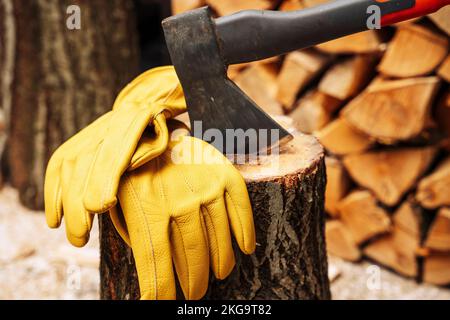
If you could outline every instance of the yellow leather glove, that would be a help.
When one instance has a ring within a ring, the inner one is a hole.
[[[115,102],[113,110],[104,115],[64,143],[52,156],[47,167],[45,181],[45,210],[48,225],[52,228],[59,227],[64,213],[68,240],[75,246],[84,246],[88,241],[94,213],[104,212],[116,204],[116,195],[120,178],[125,170],[137,168],[160,154],[166,149],[168,141],[168,132],[166,124],[166,117],[173,117],[185,111],[186,107],[182,89],[173,67],[160,67],[146,72],[130,83],[119,95]],[[130,162],[144,131],[152,124],[155,137],[147,141],[147,148]]]
[[[251,254],[255,248],[255,234],[251,207],[245,183],[237,169],[218,151],[212,146],[198,139],[186,135],[170,142],[167,150],[163,154],[136,170],[125,173],[121,180],[118,194],[120,206],[109,210],[112,220],[117,230],[122,237],[132,248],[136,263],[141,295],[141,299],[176,299],[176,294],[173,263],[183,292],[186,299],[201,299],[207,291],[210,265],[216,277],[222,279],[228,276],[235,264],[229,227],[230,225],[239,246],[244,253]]]

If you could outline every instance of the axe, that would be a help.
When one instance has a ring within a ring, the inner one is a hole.
[[[165,19],[162,24],[168,49],[174,66],[184,91],[192,128],[195,136],[211,143],[224,153],[246,154],[264,151],[291,139],[291,135],[260,108],[227,77],[227,69],[229,65],[260,60],[313,46],[328,41],[373,28],[378,28],[434,12],[446,5],[450,4],[450,0],[339,0],[303,10],[284,12],[260,10],[248,10],[215,19],[207,6]],[[237,130],[245,134],[240,136],[246,141],[235,144],[235,137],[231,134]]]

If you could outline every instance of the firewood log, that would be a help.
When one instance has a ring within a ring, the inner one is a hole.
[[[450,55],[447,56],[447,57],[439,68],[438,71],[438,75],[443,79],[448,82],[450,82]]]
[[[344,37],[321,44],[316,47],[320,50],[327,53],[338,54],[352,54],[375,53],[381,52],[385,49],[385,45],[382,42],[377,32],[373,30],[367,30],[369,31],[362,32]]]
[[[334,155],[346,155],[363,152],[369,149],[373,143],[370,137],[352,127],[345,118],[340,117],[327,125],[316,133],[316,136],[325,148]]]
[[[394,226],[392,233],[374,241],[363,249],[363,254],[367,257],[381,264],[394,270],[403,275],[410,277],[417,277],[418,273],[418,266],[416,254],[415,255],[418,245],[416,239],[398,227]]]
[[[351,183],[349,178],[342,164],[338,159],[330,157],[326,157],[327,179],[327,183],[325,197],[325,209],[329,215],[335,218],[339,217],[338,205],[341,200],[346,196],[350,188]]]
[[[436,119],[438,125],[441,132],[446,136],[447,144],[442,145],[450,151],[450,90],[447,90],[441,98],[436,107],[435,115],[434,119]]]
[[[319,91],[315,90],[307,93],[299,100],[293,112],[288,115],[293,119],[295,128],[300,131],[309,134],[321,129],[332,120],[333,114],[339,107],[342,103],[338,100]]]
[[[330,60],[329,56],[316,51],[312,49],[293,52],[287,55],[284,62],[278,78],[278,88],[277,99],[285,108],[288,111],[292,110],[293,105],[297,98],[297,96],[314,78],[318,76],[323,69],[327,66]]]
[[[416,194],[416,198],[424,208],[432,209],[443,206],[450,206],[450,157],[447,157],[437,168],[433,173],[425,177],[420,181],[418,185],[418,189]]]
[[[352,261],[358,261],[361,257],[361,253],[359,249],[351,235],[350,231],[343,223],[338,220],[331,220],[326,223],[325,233],[326,235],[327,252],[332,255],[339,257],[345,260]]]
[[[237,85],[259,106],[265,111],[270,114],[277,115],[283,115],[284,113],[282,107],[275,98],[277,91],[277,68],[272,64],[255,64],[246,69],[236,76],[234,80]]]
[[[434,71],[445,58],[448,52],[448,41],[447,37],[441,35],[433,32],[425,27],[413,24],[406,24],[399,27],[393,40],[389,43],[387,51],[382,60],[378,68],[381,73],[388,76],[404,78],[407,77],[414,77],[426,75]]]
[[[441,208],[436,217],[432,223],[427,235],[424,245],[427,248],[434,250],[441,251],[450,252],[450,208]]]
[[[215,10],[219,16],[224,16],[232,14],[242,10],[253,9],[267,10],[275,7],[277,1],[273,0],[244,0],[246,1],[238,0],[205,0],[207,4]]]
[[[388,214],[384,209],[377,205],[377,201],[371,192],[363,190],[364,191],[355,191],[351,193],[340,202],[338,206],[339,213],[341,220],[349,230],[355,242],[359,245],[376,236],[389,232],[391,228],[391,222]]]
[[[431,216],[422,209],[411,197],[402,204],[393,215],[392,219],[395,226],[402,230],[417,240],[417,248],[419,245],[423,240],[428,229],[431,221]]]
[[[397,210],[393,217],[394,225],[392,232],[387,235],[375,240],[363,249],[364,255],[375,261],[392,269],[406,276],[413,277],[418,277],[418,263],[416,253],[420,245],[420,223],[415,219],[418,217],[410,203],[406,202]]]
[[[204,0],[171,0],[172,10],[172,14],[174,15],[182,13],[202,6],[206,4]]]
[[[279,10],[282,11],[289,11],[300,10],[305,8],[305,6],[302,0],[284,0],[280,6]]]
[[[364,154],[355,154],[346,156],[343,161],[344,165],[352,178],[360,185],[373,191],[378,200],[389,206],[395,206],[401,199],[404,194],[413,187],[416,182],[428,168],[434,158],[436,151],[436,147],[427,147],[423,148],[404,148],[393,150],[387,150],[368,152]]]
[[[342,111],[345,118],[356,128],[379,141],[387,144],[416,137],[426,128],[429,123],[431,110],[431,105],[439,87],[439,79],[436,77],[427,77],[423,78],[418,78],[399,80],[385,80],[377,79],[362,93],[348,104]]]
[[[374,55],[356,55],[356,56],[345,58],[330,68],[325,74],[319,84],[319,90],[329,95],[341,100],[346,100],[356,95],[366,85],[369,80],[374,68],[376,60]]]
[[[434,23],[437,26],[443,31],[447,33],[450,37],[450,6],[449,8],[448,6],[443,8],[437,12],[432,14],[428,16]]]
[[[433,284],[440,285],[450,285],[450,254],[436,254],[425,258],[423,268],[423,281]]]

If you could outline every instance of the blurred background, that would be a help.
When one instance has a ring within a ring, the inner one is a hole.
[[[450,299],[450,59],[449,55],[450,9],[445,8],[434,15],[381,30],[364,32],[280,57],[229,67],[229,76],[262,108],[285,123],[305,133],[315,135],[327,150],[326,231],[333,299]],[[170,64],[160,25],[162,18],[208,4],[219,17],[244,9],[296,10],[327,2],[322,0],[139,0],[0,0],[0,299],[99,299],[99,245],[97,224],[87,248],[73,249],[66,240],[63,228],[54,231],[47,228],[43,211],[43,187],[45,168],[51,154],[61,143],[109,109],[120,89],[141,72],[155,66]]]

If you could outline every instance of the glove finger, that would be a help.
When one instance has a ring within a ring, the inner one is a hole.
[[[146,71],[135,79],[122,90],[114,103],[113,110],[126,109],[129,102],[138,103],[145,105],[157,104],[163,106],[163,109],[167,112],[170,117],[174,117],[186,111],[186,103],[184,97],[183,91],[175,70],[173,66],[163,66]]]
[[[175,267],[182,290],[187,300],[197,300],[202,298],[205,294],[207,290],[209,277],[209,264],[208,245],[205,236],[204,224],[200,212],[196,211],[191,213],[174,217],[171,222],[171,240],[174,262]]]
[[[45,176],[44,189],[44,198],[45,212],[47,224],[50,228],[57,228],[60,226],[63,214],[62,200],[61,183],[61,159],[56,152],[51,158],[47,167]]]
[[[166,150],[169,140],[169,134],[164,114],[161,113],[155,117],[154,124],[155,136],[150,137],[146,135],[142,136],[136,149],[136,151],[133,155],[128,171],[134,170],[145,164],[156,157],[160,155]]]
[[[245,254],[250,254],[254,252],[256,244],[254,223],[252,209],[245,182],[239,172],[233,167],[233,172],[228,176],[225,194],[225,200],[229,219],[233,233],[240,248]]]
[[[137,147],[139,141],[143,133],[151,119],[152,114],[148,107],[142,108],[134,107],[126,109],[119,109],[123,112],[116,112],[112,118],[110,125],[110,129],[106,135],[105,139],[98,150],[89,172],[87,189],[84,195],[84,206],[89,212],[96,213],[101,213],[107,211],[117,203],[116,195],[120,178],[130,164],[131,159]]]
[[[84,192],[86,180],[87,171],[93,157],[88,154],[75,160],[69,161],[65,161],[63,165],[63,180],[65,183],[62,194],[62,199],[65,215],[65,223],[67,236],[72,245],[79,247],[83,246],[88,242],[94,217],[86,211],[83,205],[81,196]]]
[[[130,242],[135,260],[141,295],[141,299],[146,300],[172,300],[176,298],[176,291],[169,235],[169,216],[151,210],[159,210],[159,208],[144,206],[145,202],[139,196],[138,190],[135,189],[131,178],[125,175],[119,190],[119,198],[127,228],[130,238]]]
[[[235,264],[235,259],[231,239],[227,213],[224,198],[220,198],[202,207],[202,210],[207,232],[210,256],[211,267],[217,279],[224,279],[229,275],[233,269]]]

